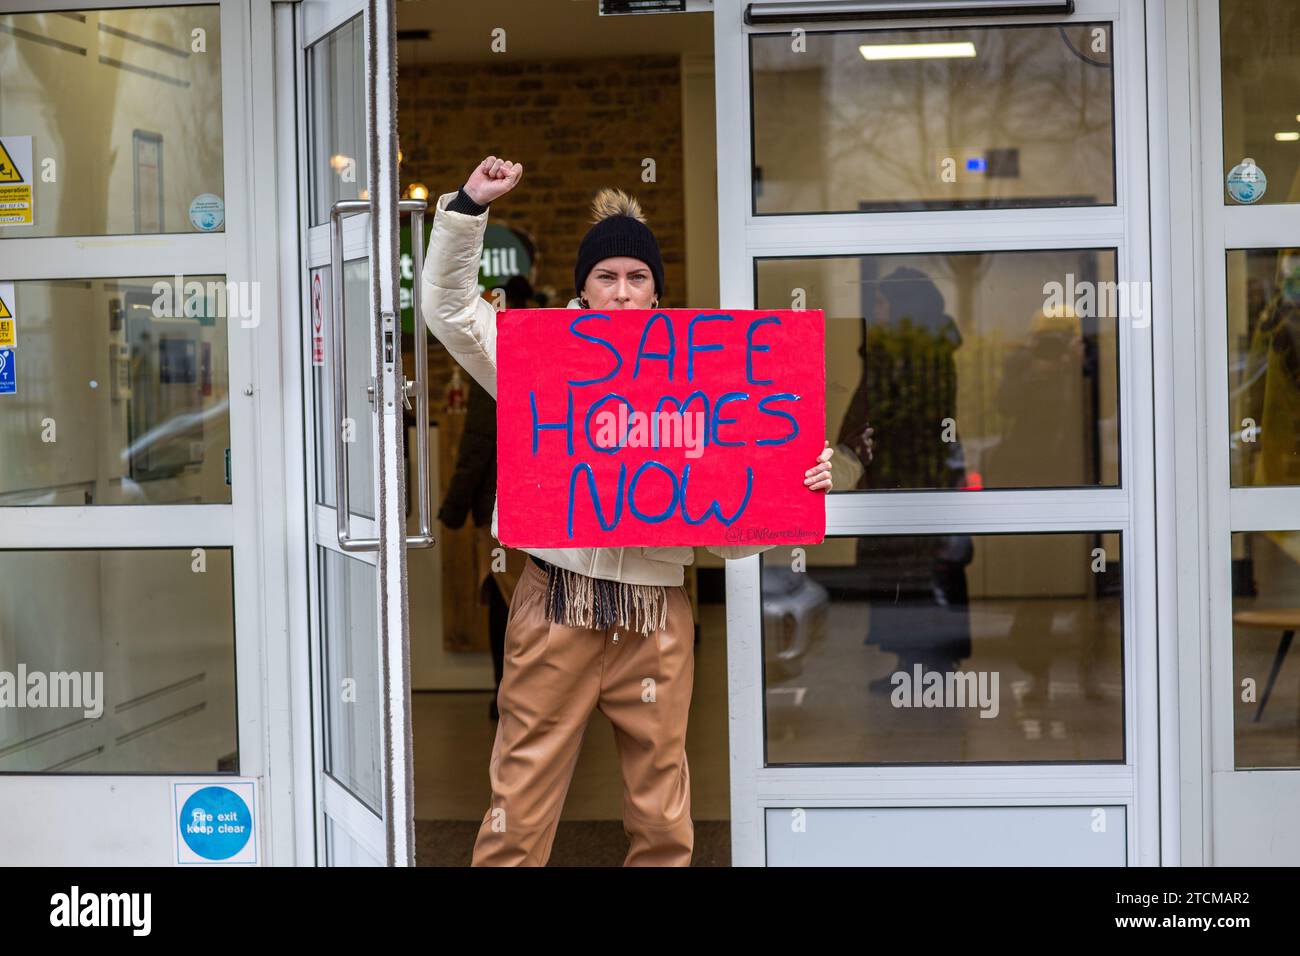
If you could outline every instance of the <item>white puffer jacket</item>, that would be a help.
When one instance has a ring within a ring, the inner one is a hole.
[[[478,293],[478,275],[488,211],[476,216],[445,209],[457,192],[442,194],[436,204],[430,241],[421,277],[421,308],[428,327],[460,365],[496,398],[496,320],[494,308]],[[694,548],[686,547],[647,547],[543,549],[522,549],[550,563],[588,576],[634,584],[676,586],[684,583],[683,567],[694,562]],[[708,546],[708,550],[726,559],[744,558],[768,550],[773,546]],[[497,533],[497,513],[494,501],[492,536]],[[571,299],[567,307],[579,308],[577,299]]]

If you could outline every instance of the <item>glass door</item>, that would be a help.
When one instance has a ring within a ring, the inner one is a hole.
[[[397,234],[399,214],[410,213],[415,236],[422,236],[423,201],[398,201],[396,169],[393,0],[302,3],[297,10],[299,118],[302,316],[301,354],[307,427],[309,564],[318,861],[332,865],[410,865],[414,862],[405,561],[406,547],[430,547],[426,469],[411,496],[420,502],[420,530],[407,536],[402,411],[414,400],[425,407],[423,323],[417,318],[416,383],[403,377],[397,289]]]
[[[1002,4],[958,18],[888,20],[886,4],[807,5],[720,0],[715,5],[717,100],[717,145],[722,301],[737,307],[823,309],[826,316],[827,436],[836,446],[836,490],[827,500],[827,540],[807,549],[778,549],[728,565],[733,861],[738,864],[1139,864],[1159,861],[1149,269],[1142,5],[1077,0],[1072,13],[1008,16]]]
[[[1194,8],[1198,24],[1201,91],[1203,246],[1205,282],[1205,382],[1208,464],[1208,588],[1210,696],[1212,863],[1216,865],[1296,865],[1300,860],[1300,834],[1293,822],[1300,801],[1300,655],[1293,647],[1300,614],[1300,363],[1293,360],[1300,334],[1300,91],[1300,7],[1280,0],[1203,0]]]
[[[272,835],[261,812],[288,783],[277,729],[261,718],[260,695],[281,692],[263,649],[267,623],[279,617],[258,523],[274,526],[282,474],[257,425],[279,405],[276,376],[253,358],[276,350],[277,310],[261,289],[274,286],[274,270],[253,256],[256,216],[250,197],[264,187],[259,163],[249,161],[247,102],[271,11],[228,0],[148,6],[116,0],[89,3],[26,0],[0,12],[0,595],[0,673],[56,689],[0,708],[0,828],[5,862],[41,865],[170,865],[178,862],[173,794],[202,780],[245,796],[253,832],[230,856],[242,863],[290,861],[294,851],[289,827]]]

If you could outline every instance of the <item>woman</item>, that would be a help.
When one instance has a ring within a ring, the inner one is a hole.
[[[474,848],[473,865],[545,865],[591,710],[598,707],[613,723],[624,783],[624,825],[631,842],[624,865],[689,865],[694,841],[685,737],[693,680],[693,619],[682,570],[695,557],[692,547],[533,549],[511,601],[505,640],[505,669],[498,693],[499,721],[489,769],[492,797]],[[488,205],[517,186],[524,170],[521,165],[489,155],[458,192],[439,196],[421,282],[422,310],[430,329],[450,353],[492,396],[496,395],[496,327],[494,309],[477,294],[477,283]],[[663,292],[663,265],[658,245],[635,200],[616,190],[602,190],[594,204],[595,222],[578,247],[573,309],[655,309]],[[829,445],[803,477],[809,491],[821,493],[831,488]],[[748,557],[768,547],[708,547],[725,559]]]

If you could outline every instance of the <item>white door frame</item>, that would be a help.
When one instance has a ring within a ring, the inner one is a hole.
[[[1201,553],[1205,583],[1200,610],[1204,624],[1202,688],[1208,688],[1201,732],[1208,743],[1203,759],[1208,761],[1208,806],[1203,816],[1206,862],[1215,865],[1293,865],[1300,854],[1300,827],[1277,830],[1276,821],[1294,817],[1294,808],[1300,805],[1300,771],[1279,769],[1243,771],[1235,769],[1234,724],[1233,604],[1230,543],[1233,532],[1300,529],[1300,489],[1289,487],[1230,487],[1229,395],[1226,250],[1300,246],[1300,204],[1227,205],[1223,197],[1223,144],[1219,6],[1217,0],[1197,0],[1189,12],[1194,73],[1189,78],[1199,85],[1199,144],[1194,141],[1192,156],[1199,156],[1199,179],[1193,179],[1192,194],[1199,198],[1203,306],[1199,392],[1200,401],[1190,406],[1202,412],[1206,521]]]
[[[294,747],[289,713],[270,702],[288,699],[292,674],[281,639],[290,621],[286,590],[272,583],[283,580],[287,562],[285,476],[280,445],[281,387],[278,356],[280,311],[274,295],[262,295],[260,313],[247,328],[237,321],[228,322],[232,503],[210,505],[6,508],[0,527],[0,548],[232,547],[239,775],[259,778],[259,859],[269,863],[292,863],[298,848],[292,821]],[[272,254],[276,239],[274,158],[253,144],[268,143],[265,103],[253,93],[271,84],[272,38],[270,0],[174,0],[169,6],[220,5],[225,232],[221,233],[3,239],[4,279],[31,280],[141,275],[214,274],[276,290],[280,275]],[[168,865],[174,861],[170,781],[193,774],[0,775],[0,815],[5,820],[7,860],[45,865]],[[139,0],[20,0],[20,12],[139,7]]]
[[[352,842],[336,847],[335,862],[407,865],[414,863],[412,754],[405,579],[405,494],[402,461],[402,403],[390,400],[401,374],[399,330],[395,362],[386,362],[376,390],[385,413],[377,418],[372,446],[375,475],[374,519],[351,515],[349,527],[352,538],[379,538],[379,550],[345,552],[337,542],[336,508],[319,504],[316,485],[317,444],[314,403],[306,370],[312,367],[310,336],[304,335],[300,322],[284,328],[285,381],[293,383],[292,427],[284,452],[296,469],[285,496],[301,518],[300,530],[305,546],[292,579],[301,610],[295,617],[295,677],[301,681],[293,712],[305,730],[296,737],[302,753],[312,755],[311,771],[296,802],[298,828],[314,834],[315,854],[301,862],[327,863],[328,828],[332,825]],[[324,732],[326,718],[321,615],[323,588],[318,548],[375,568],[379,616],[376,627],[383,714],[380,744],[383,768],[379,814],[325,771]],[[366,31],[367,81],[373,69],[383,72],[392,91],[391,45],[381,41],[386,29],[371,30],[371,9],[383,17],[392,13],[387,0],[309,0],[282,14],[295,30],[283,51],[278,81],[294,125],[283,132],[291,145],[282,164],[282,181],[296,184],[287,218],[298,226],[292,259],[285,262],[284,294],[296,316],[311,316],[310,272],[330,265],[330,224],[312,224],[307,165],[310,161],[307,48],[359,15]],[[367,310],[383,311],[378,296],[386,296],[387,308],[396,317],[396,282],[375,282],[391,237],[394,257],[396,240],[377,217],[365,211],[342,220],[343,262],[364,258],[371,262]],[[397,149],[391,144],[382,84],[377,123],[366,123],[370,142],[369,182],[381,207],[398,197],[384,185]],[[332,368],[332,338],[338,322],[331,309],[326,335],[326,370]],[[382,351],[383,333],[372,320],[371,360]],[[376,259],[372,226],[377,227],[380,256]],[[349,325],[366,319],[364,315],[348,315]]]
[[[1129,864],[1152,865],[1161,860],[1155,516],[1151,330],[1119,322],[1122,486],[1103,489],[1011,492],[944,498],[941,493],[834,494],[827,503],[827,534],[1119,530],[1123,533],[1125,765],[1042,765],[768,768],[764,764],[759,557],[727,562],[727,599],[733,864],[762,865],[765,861],[765,810],[770,807],[1037,806],[1124,806]],[[719,246],[722,300],[738,308],[753,307],[755,256],[1057,248],[1064,233],[1072,247],[1116,248],[1119,279],[1149,281],[1146,49],[1143,7],[1118,0],[1078,0],[1073,17],[1003,17],[804,24],[809,30],[1046,22],[1101,19],[1115,21],[1116,206],[1099,208],[878,213],[752,217],[750,210],[750,98],[748,84],[748,33],[783,33],[793,25],[750,27],[743,25],[744,0],[716,0],[714,7],[717,114]]]

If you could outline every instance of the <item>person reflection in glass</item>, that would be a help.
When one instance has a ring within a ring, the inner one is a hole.
[[[966,484],[964,457],[956,432],[957,375],[955,353],[963,341],[956,324],[945,310],[943,295],[925,272],[903,266],[866,286],[866,328],[862,346],[863,374],[844,417],[838,441],[851,447],[862,433],[869,416],[874,433],[874,458],[858,480],[859,489],[953,489]],[[891,674],[921,665],[923,671],[952,671],[971,653],[968,592],[965,569],[974,555],[970,535],[866,536],[856,538],[857,567],[869,608],[866,641],[899,658],[889,674],[869,682],[870,691],[888,693],[893,686]]]
[[[1250,314],[1257,317],[1250,335],[1246,383],[1242,393],[1239,423],[1254,423],[1254,429],[1242,424],[1234,444],[1241,448],[1248,467],[1242,469],[1245,484],[1260,486],[1300,484],[1300,249],[1285,249],[1278,252],[1273,288],[1266,301]]]
[[[1085,389],[1086,380],[1095,375],[1078,315],[1068,305],[1056,311],[1038,310],[1030,319],[1025,337],[1006,354],[995,406],[1004,422],[1001,436],[989,453],[984,477],[991,487],[1048,487],[1086,484],[1091,468],[1085,437],[1095,431]],[[1077,652],[1077,680],[1087,699],[1101,699],[1095,671],[1105,632],[1091,616],[1096,607],[1095,601],[1045,595],[1032,586],[1010,584],[1014,612],[1007,636],[1011,655],[1025,675],[1020,704],[1048,703],[1052,663],[1068,645]],[[1063,612],[1070,620],[1054,635],[1054,624]],[[1088,588],[1101,588],[1101,578],[1090,575]],[[1084,560],[1077,555],[1059,560]]]

